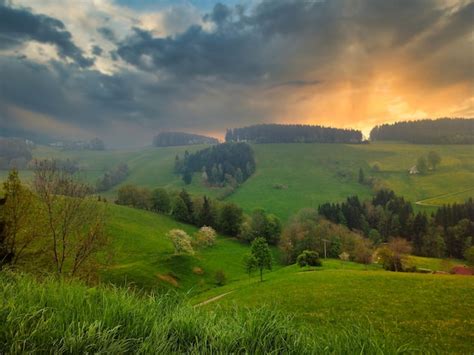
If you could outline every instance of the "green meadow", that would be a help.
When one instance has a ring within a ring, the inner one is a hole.
[[[474,195],[474,149],[472,145],[417,145],[401,143],[373,143],[365,145],[328,144],[253,144],[257,162],[257,172],[233,193],[225,198],[242,206],[247,213],[256,208],[263,208],[285,220],[300,209],[306,207],[317,207],[320,203],[343,201],[347,196],[356,194],[362,199],[371,197],[372,187],[358,183],[358,173],[360,168],[364,169],[365,176],[375,178],[377,186],[384,186],[392,189],[398,194],[415,203],[417,209],[431,211],[433,207],[446,203],[462,202]],[[120,163],[127,163],[131,172],[127,180],[103,194],[107,198],[115,199],[117,188],[125,184],[134,184],[148,188],[165,187],[176,190],[184,188],[194,194],[204,194],[217,198],[225,196],[227,191],[221,188],[211,188],[202,184],[199,174],[195,174],[192,185],[185,185],[179,176],[173,173],[174,161],[176,154],[183,156],[185,150],[193,152],[205,146],[149,148],[138,150],[82,151],[78,152],[61,151],[47,147],[39,147],[34,152],[35,158],[51,157],[77,159],[82,169],[83,176],[90,182],[95,182],[104,172]],[[408,175],[408,169],[415,164],[418,157],[432,150],[438,152],[443,160],[437,170],[423,175]],[[31,172],[26,171],[21,174],[27,181],[31,176]],[[7,172],[1,171],[0,178],[5,176]],[[373,169],[374,165],[379,167],[378,172]]]
[[[195,227],[177,222],[169,217],[154,213],[110,204],[108,208],[108,232],[111,238],[112,248],[111,261],[102,272],[102,281],[122,285],[133,286],[146,289],[176,289],[186,291],[201,291],[215,286],[215,273],[219,270],[225,271],[228,282],[237,280],[245,276],[242,265],[242,259],[248,251],[248,247],[229,237],[218,236],[216,243],[212,248],[198,249],[195,255],[175,255],[171,241],[166,235],[169,230],[178,228],[184,230],[191,236],[199,230]]]
[[[293,314],[297,323],[309,326],[315,334],[326,329],[339,329],[356,325],[361,325],[397,344],[410,344],[413,351],[417,350],[422,353],[434,352],[445,353],[470,353],[474,347],[474,278],[450,275],[433,275],[406,273],[394,273],[370,268],[366,271],[362,266],[349,263],[343,266],[339,260],[323,260],[323,268],[304,270],[294,265],[266,274],[264,282],[260,283],[257,278],[230,285],[200,295],[194,300],[198,304],[207,298],[216,299],[203,307],[210,309],[231,309],[236,306],[256,308],[263,304],[271,305],[275,309]],[[218,294],[225,295],[219,299]]]

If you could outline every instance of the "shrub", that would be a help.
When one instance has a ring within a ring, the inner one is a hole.
[[[185,231],[178,229],[174,229],[169,231],[167,235],[171,240],[174,246],[175,254],[187,254],[194,255],[194,250],[192,246],[192,242],[191,238]]]
[[[195,240],[194,241],[196,246],[201,247],[209,247],[214,245],[216,240],[216,233],[215,231],[212,227],[204,226],[199,229],[195,236]]]
[[[224,286],[227,282],[227,278],[225,272],[222,270],[217,270],[215,274],[215,280],[217,285],[220,286]]]
[[[304,250],[297,258],[297,263],[300,267],[311,266],[322,266],[322,264],[319,258],[319,254],[317,252],[308,250]]]

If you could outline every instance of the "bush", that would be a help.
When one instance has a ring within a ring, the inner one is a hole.
[[[223,286],[227,283],[227,279],[226,275],[223,270],[217,270],[215,274],[215,280],[217,285],[219,286]]]
[[[215,231],[212,227],[204,226],[199,229],[195,236],[195,240],[194,241],[196,246],[201,247],[209,247],[214,245],[216,240],[216,233]]]
[[[319,258],[319,254],[317,252],[308,250],[304,250],[297,258],[297,263],[300,267],[311,266],[322,266],[322,264]]]
[[[192,242],[191,238],[185,231],[178,229],[174,229],[169,231],[167,235],[171,240],[174,246],[175,254],[187,254],[194,255],[194,250],[192,246]]]

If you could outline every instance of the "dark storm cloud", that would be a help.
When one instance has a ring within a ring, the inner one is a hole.
[[[102,48],[101,47],[97,45],[93,45],[92,48],[92,53],[97,56],[100,56],[103,52]]]
[[[379,54],[387,51],[400,50],[419,36],[431,31],[432,45],[438,47],[465,35],[472,17],[472,4],[467,5],[452,16],[446,16],[446,9],[441,9],[436,1],[424,0],[381,1],[376,0],[332,1],[289,1],[269,0],[261,3],[250,13],[221,4],[216,5],[211,13],[203,17],[214,24],[214,30],[205,30],[200,26],[193,26],[173,37],[154,37],[151,32],[136,28],[133,34],[119,44],[117,54],[124,60],[144,70],[165,72],[180,77],[216,77],[226,80],[242,82],[268,81],[276,85],[281,81],[299,80],[309,68],[342,66],[348,59],[345,51],[352,45],[358,45],[362,54]],[[438,32],[436,26],[447,18],[448,23]],[[353,61],[360,59],[354,56]]]
[[[24,8],[15,8],[9,7],[5,2],[0,4],[0,49],[12,48],[19,46],[25,42],[30,41],[36,41],[42,43],[48,43],[54,45],[57,49],[60,56],[69,58],[73,60],[82,67],[87,67],[93,65],[93,60],[84,57],[82,50],[73,43],[71,33],[66,30],[64,25],[60,20],[44,15],[35,14]]]
[[[61,21],[26,10],[0,6],[0,48],[17,46],[25,41],[32,40],[56,45],[60,54],[74,60],[75,64],[56,62],[41,64],[14,57],[0,57],[0,105],[12,105],[51,116],[56,120],[84,128],[107,132],[112,125],[134,124],[150,134],[156,129],[168,128],[222,131],[225,127],[271,121],[279,110],[295,105],[287,98],[294,92],[311,92],[326,89],[334,82],[345,81],[356,89],[363,86],[377,68],[393,70],[398,80],[399,69],[411,70],[408,81],[422,81],[426,87],[434,86],[439,90],[454,83],[472,80],[473,52],[468,50],[474,3],[462,2],[453,7],[436,0],[348,0],[316,1],[266,0],[251,8],[231,7],[220,4],[202,18],[203,25],[193,25],[168,37],[161,37],[140,27],[130,29],[130,35],[119,41],[110,27],[97,28],[101,38],[117,45],[115,52],[106,51],[121,69],[107,75],[87,66],[82,50],[76,47]],[[102,48],[92,47],[94,55],[102,55]]]
[[[97,29],[97,33],[98,32],[106,39],[112,42],[116,42],[116,38],[115,34],[111,28],[107,27],[101,27]]]

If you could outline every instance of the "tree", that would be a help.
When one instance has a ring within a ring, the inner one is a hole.
[[[151,195],[151,206],[152,210],[161,213],[169,214],[171,207],[171,199],[168,193],[165,189],[161,188],[154,189]]]
[[[171,229],[166,235],[171,239],[174,249],[176,255],[187,254],[194,255],[194,250],[192,246],[192,240],[190,236],[184,231],[179,229]]]
[[[199,229],[195,236],[195,244],[200,247],[209,247],[214,245],[216,240],[216,233],[215,231],[212,227],[204,226]]]
[[[201,226],[214,226],[215,224],[215,217],[212,208],[210,199],[205,196],[204,195],[202,206],[199,212],[198,217],[198,224]]]
[[[5,194],[4,204],[1,214],[3,225],[2,235],[0,238],[0,267],[4,264],[16,265],[22,257],[29,246],[39,237],[39,233],[35,219],[35,207],[36,201],[32,193],[26,187],[22,185],[16,170],[12,170],[3,185],[3,189]]]
[[[186,169],[183,174],[183,176],[182,178],[184,183],[187,185],[191,184],[193,176],[192,172],[190,170]]]
[[[472,266],[474,266],[474,246],[471,246],[465,250],[464,253],[464,257],[468,263],[469,264]]]
[[[240,230],[243,217],[243,212],[241,208],[236,205],[232,203],[225,203],[221,208],[219,218],[219,227],[222,233],[232,236],[236,236],[239,235]]]
[[[361,237],[356,239],[356,241],[355,246],[353,251],[354,259],[357,263],[359,263],[367,265],[371,263],[372,261],[372,256],[373,252],[372,247],[372,242],[365,238]]]
[[[426,173],[428,169],[428,167],[426,159],[424,156],[422,156],[418,158],[416,166],[417,166],[418,171],[422,174]]]
[[[364,172],[362,168],[359,169],[359,174],[358,181],[361,185],[362,184],[365,182],[365,176]]]
[[[403,271],[405,266],[406,257],[411,251],[411,247],[408,241],[404,239],[400,238],[394,238],[385,246],[379,249],[377,253],[379,260],[382,264],[385,269],[393,271]]]
[[[186,206],[188,217],[187,223],[193,223],[194,217],[194,207],[193,203],[189,194],[184,188],[180,193],[179,195],[185,204]]]
[[[46,242],[43,246],[43,255],[48,260],[52,259],[52,263],[48,262],[58,276],[75,276],[83,272],[96,271],[98,259],[95,258],[102,249],[103,251],[108,243],[108,239],[105,230],[105,204],[99,203],[94,197],[89,195],[92,190],[89,186],[76,180],[73,175],[66,171],[58,169],[54,161],[41,161],[36,164],[33,183],[39,202],[39,206],[36,216],[38,222],[43,224]]]
[[[263,270],[265,269],[272,270],[272,259],[270,250],[266,241],[264,238],[257,238],[252,242],[251,249],[251,254],[254,259],[255,264],[255,268],[259,270],[260,276],[260,281],[263,281]]]
[[[248,254],[244,256],[243,263],[245,271],[249,276],[250,277],[252,273],[256,268],[257,261],[253,255],[252,254]]]
[[[322,266],[322,264],[319,258],[319,254],[317,252],[309,250],[305,250],[297,257],[296,262],[300,267],[311,266]]]
[[[428,154],[427,159],[432,168],[432,170],[436,170],[437,166],[439,165],[441,161],[441,157],[440,156],[437,152],[433,151],[430,151]]]
[[[181,222],[185,222],[185,223],[189,222],[190,218],[190,217],[187,206],[183,200],[179,195],[175,199],[171,214],[173,218]]]

